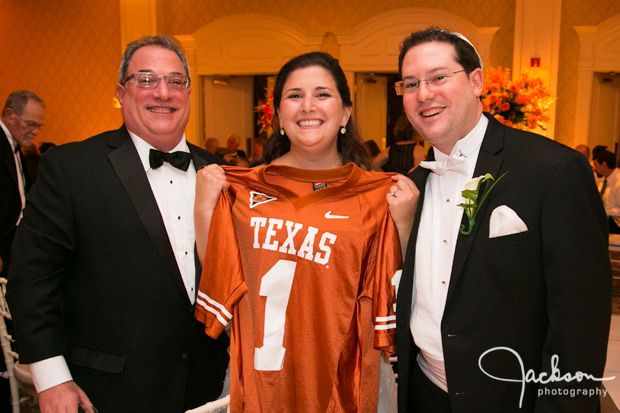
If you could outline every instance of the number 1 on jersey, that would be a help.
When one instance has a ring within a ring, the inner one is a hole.
[[[286,312],[290,296],[295,271],[297,263],[289,260],[280,260],[262,277],[259,295],[266,297],[263,342],[263,346],[255,349],[254,370],[267,371],[278,371],[282,369],[284,356],[286,350],[283,346]]]

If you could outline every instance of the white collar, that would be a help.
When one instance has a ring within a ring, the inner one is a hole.
[[[445,154],[436,148],[434,148],[435,159],[438,161],[443,161],[451,156],[455,156],[458,158],[468,158],[473,154],[477,154],[482,143],[488,124],[488,119],[482,114],[475,127],[464,137],[456,142],[449,155]]]

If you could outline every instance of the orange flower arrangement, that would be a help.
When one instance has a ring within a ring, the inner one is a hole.
[[[272,129],[272,122],[274,113],[273,102],[273,91],[270,91],[268,99],[264,102],[255,107],[255,111],[260,115],[257,122],[259,126],[261,126],[259,133],[266,132],[268,136],[271,135]]]
[[[506,125],[514,128],[532,131],[539,127],[545,131],[549,120],[549,108],[556,98],[551,96],[549,91],[540,78],[533,77],[525,71],[519,79],[513,82],[510,76],[510,69],[498,67],[486,69],[484,88],[482,95],[482,100],[484,111],[488,112],[494,116],[497,120]]]

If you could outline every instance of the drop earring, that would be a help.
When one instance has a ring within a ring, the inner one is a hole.
[[[283,128],[280,128],[280,135],[285,136],[285,132]]]

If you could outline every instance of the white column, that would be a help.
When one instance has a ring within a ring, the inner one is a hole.
[[[541,78],[548,87],[552,96],[557,96],[561,18],[562,0],[516,0],[515,32],[512,75],[513,79],[518,78],[526,68],[534,75]],[[556,107],[554,103],[550,109],[550,122],[546,131],[537,131],[553,139],[555,127],[555,113]],[[540,67],[530,67],[532,57],[540,59]]]
[[[157,35],[157,0],[120,0],[121,45],[121,50],[125,50],[127,43],[147,35]]]

